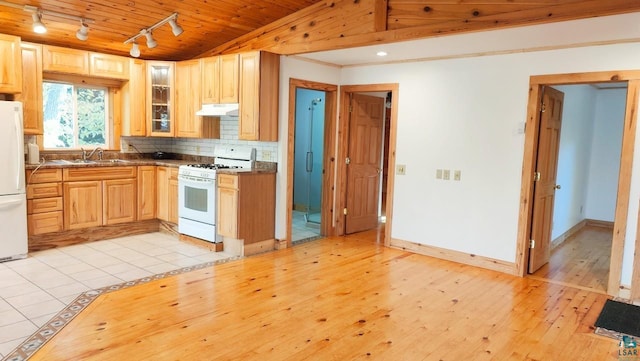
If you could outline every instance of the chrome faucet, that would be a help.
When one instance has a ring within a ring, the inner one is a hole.
[[[103,149],[99,147],[98,147],[94,149],[89,153],[81,147],[82,155],[82,160],[85,161],[86,161],[92,157],[97,150],[98,152],[98,160],[102,160],[103,156]]]

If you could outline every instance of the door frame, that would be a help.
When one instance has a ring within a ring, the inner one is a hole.
[[[294,165],[295,128],[296,112],[296,89],[301,88],[325,92],[325,107],[323,165],[321,211],[321,226],[320,231],[322,235],[330,236],[335,234],[335,225],[332,221],[335,195],[332,186],[335,175],[335,137],[337,125],[337,118],[338,86],[336,85],[305,80],[290,78],[289,83],[289,95],[287,151],[287,160],[286,221],[286,237],[287,247],[292,247],[292,234]]]
[[[387,169],[383,170],[387,172],[387,186],[386,207],[385,212],[386,216],[384,245],[388,247],[390,243],[392,227],[393,213],[393,197],[395,173],[392,171],[395,167],[397,123],[398,113],[399,83],[387,83],[383,84],[346,85],[340,86],[340,121],[338,134],[337,151],[337,155],[336,194],[338,198],[335,217],[336,229],[336,235],[345,235],[346,218],[342,210],[346,208],[347,202],[347,166],[345,160],[348,154],[349,134],[349,108],[350,104],[348,100],[351,93],[376,92],[391,92],[391,109],[389,135],[389,149]]]
[[[615,213],[612,246],[607,293],[618,297],[621,284],[622,265],[629,206],[633,156],[636,134],[636,125],[638,106],[638,96],[640,92],[640,71],[605,71],[597,72],[530,76],[526,126],[522,175],[516,254],[516,275],[525,276],[528,268],[529,248],[529,240],[531,236],[533,196],[533,177],[535,170],[541,106],[542,87],[546,86],[614,82],[627,82],[628,86],[622,142],[617,199]],[[631,299],[640,298],[640,254],[635,253],[634,260],[633,275],[631,285]],[[640,239],[636,238],[636,250],[640,248]]]

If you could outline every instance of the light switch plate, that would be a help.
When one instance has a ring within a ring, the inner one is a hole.
[[[436,169],[436,179],[442,179],[443,175],[443,170],[441,169]]]
[[[461,179],[461,171],[459,170],[455,170],[454,173],[454,180],[456,181],[460,181]]]
[[[406,173],[406,165],[400,165],[400,164],[396,166],[396,174],[399,175],[405,175]]]
[[[444,170],[443,171],[443,180],[449,180],[450,178],[450,170],[446,169]]]

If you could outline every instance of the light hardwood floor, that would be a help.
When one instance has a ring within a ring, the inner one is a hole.
[[[561,284],[571,285],[606,294],[609,273],[612,239],[613,229],[605,227],[587,225],[566,240],[559,246],[552,251],[550,261],[530,277],[547,280]]]
[[[618,344],[616,340],[594,335],[592,327],[607,297],[601,294],[527,278],[521,278],[383,247],[379,231],[324,239],[195,271],[102,295],[33,356],[34,360],[380,360],[617,360]]]

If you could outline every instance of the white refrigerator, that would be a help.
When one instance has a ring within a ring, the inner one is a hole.
[[[28,245],[27,236],[27,218],[25,184],[23,120],[22,103],[10,101],[0,101],[0,262],[26,257]]]

